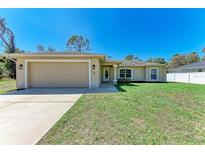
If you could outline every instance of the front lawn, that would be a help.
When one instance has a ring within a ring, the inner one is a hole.
[[[0,94],[2,94],[16,89],[16,81],[12,79],[0,79]]]
[[[122,92],[110,94],[95,94],[83,95],[77,102],[57,123],[41,140],[38,144],[205,144],[205,85],[188,84],[178,83],[137,83],[135,84],[119,84],[118,88]]]

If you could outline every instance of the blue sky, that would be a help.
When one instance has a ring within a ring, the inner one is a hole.
[[[102,53],[111,56],[115,59],[122,59],[128,54],[133,54],[144,60],[148,59],[150,57],[163,57],[166,59],[170,59],[173,54],[180,53],[185,53],[195,51],[202,55],[201,49],[205,46],[205,9],[0,9],[0,17],[6,18],[8,27],[14,32],[16,45],[19,48],[26,50],[35,51],[37,43],[46,46],[51,46],[60,51],[66,48],[66,41],[71,35],[78,34],[84,36],[90,40],[91,52]]]

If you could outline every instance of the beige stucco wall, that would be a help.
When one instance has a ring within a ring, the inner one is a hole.
[[[113,81],[114,79],[114,68],[110,68],[110,81]]]
[[[145,71],[144,67],[136,67],[138,68],[133,68],[133,81],[144,81],[145,79]]]
[[[101,81],[100,76],[101,72],[100,67],[100,63],[98,58],[17,58],[17,63],[16,67],[17,67],[16,71],[17,75],[17,88],[20,89],[25,88],[25,60],[90,60],[91,62],[91,88],[98,88],[100,85]],[[18,66],[21,64],[23,64],[23,69],[18,69]],[[95,70],[92,69],[92,65],[95,65]]]
[[[119,67],[117,73],[118,71],[118,76],[117,76],[119,81],[119,78],[120,80],[119,71],[120,69],[123,68],[128,68],[132,70],[132,74],[133,74],[131,81],[145,81],[145,68],[144,67]]]
[[[152,81],[151,78],[151,73],[150,75],[151,71],[149,71],[153,68],[157,68],[158,70],[158,77],[157,81],[164,82],[166,81],[166,71],[165,67],[160,66],[156,66],[154,67],[145,67],[146,77],[145,76],[145,81]]]
[[[25,72],[24,68],[25,70],[24,59],[20,58],[22,59],[17,59],[16,66],[16,81],[17,89],[20,89],[25,88],[25,79],[24,76]],[[21,68],[20,70],[18,67],[21,63],[23,66],[22,70]]]
[[[91,69],[91,88],[98,88],[100,86],[101,82],[101,75],[100,77],[101,70],[100,63],[99,59],[95,58],[96,59],[91,59],[91,68],[93,64],[94,66],[95,64],[95,70]]]
[[[118,80],[120,79],[119,74],[119,72],[120,68],[129,68],[131,69],[133,73],[133,77],[132,77],[131,81],[151,81],[151,77],[150,70],[152,68],[157,68],[158,70],[158,80],[156,80],[162,82],[166,81],[166,71],[165,67],[161,66],[151,67],[133,67],[135,66],[131,67],[119,67],[117,73],[118,71]]]

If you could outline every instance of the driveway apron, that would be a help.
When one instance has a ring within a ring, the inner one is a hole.
[[[82,88],[63,88],[61,89],[55,88],[53,89],[30,89],[17,91],[2,95],[0,95],[0,144],[36,144],[48,131],[63,115],[67,110],[71,108],[73,104],[77,101],[86,90]]]

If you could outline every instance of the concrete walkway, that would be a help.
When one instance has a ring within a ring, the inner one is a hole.
[[[89,94],[92,93],[114,93],[119,92],[117,88],[111,83],[107,82],[109,83],[102,83],[100,87],[101,88],[91,89],[86,90],[86,92],[84,92]]]
[[[68,89],[31,89],[12,92],[4,95],[0,95],[0,144],[36,144],[47,132],[62,116],[80,97],[88,89],[79,89],[72,88]]]

